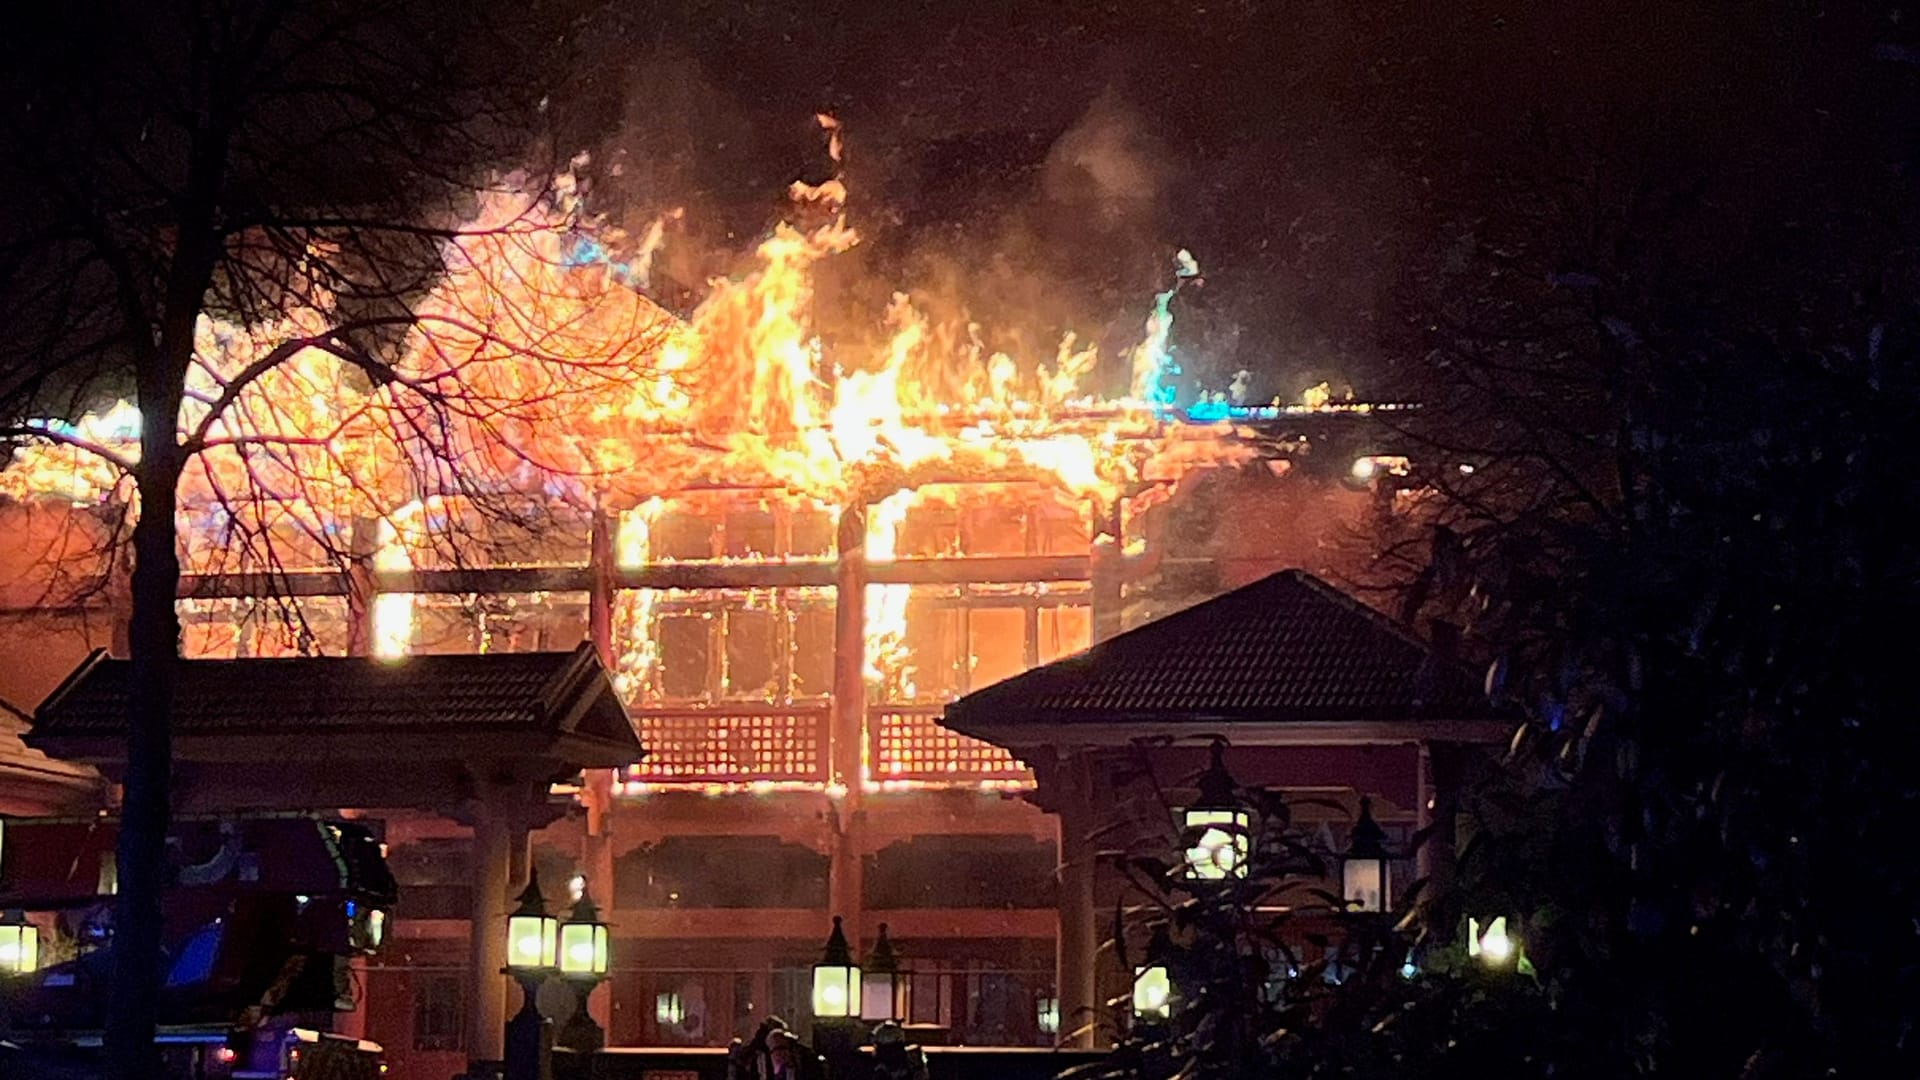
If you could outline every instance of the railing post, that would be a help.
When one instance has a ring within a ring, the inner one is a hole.
[[[841,510],[837,531],[835,650],[827,761],[830,790],[836,793],[829,871],[830,912],[844,917],[848,935],[857,951],[862,915],[863,886],[859,832],[865,775],[863,768],[866,703],[865,675],[866,655],[865,622],[867,579],[865,548],[867,527],[865,503],[856,498]]]

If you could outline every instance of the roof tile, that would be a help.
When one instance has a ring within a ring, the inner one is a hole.
[[[1443,660],[1408,630],[1325,582],[1301,571],[1285,571],[1134,629],[1087,650],[965,696],[947,707],[946,725],[976,736],[990,731],[1003,742],[1023,724],[1142,722],[1186,723],[1236,719],[1265,721],[1362,720],[1401,721],[1427,716],[1461,719],[1490,715],[1484,696],[1464,669]]]

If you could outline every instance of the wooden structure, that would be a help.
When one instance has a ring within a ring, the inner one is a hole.
[[[945,726],[1004,748],[1034,766],[1039,783],[1030,798],[1060,821],[1062,856],[1057,967],[1061,1016],[1079,1018],[1082,1042],[1093,1040],[1101,1003],[1123,993],[1129,975],[1102,963],[1100,913],[1113,911],[1120,887],[1096,866],[1097,848],[1124,847],[1132,836],[1169,834],[1167,808],[1143,797],[1143,779],[1156,776],[1179,795],[1180,779],[1199,772],[1201,747],[1220,737],[1233,745],[1232,769],[1242,782],[1302,789],[1355,806],[1360,796],[1371,796],[1381,823],[1404,837],[1415,828],[1433,830],[1417,867],[1401,867],[1401,875],[1441,873],[1449,855],[1463,749],[1506,740],[1511,727],[1495,717],[1469,675],[1399,625],[1304,571],[1284,571],[1119,635],[1088,650],[965,696],[945,708]],[[1330,853],[1344,849],[1332,822],[1325,835]]]
[[[527,876],[529,835],[566,812],[567,802],[551,797],[554,784],[575,779],[585,770],[623,767],[641,758],[641,748],[594,650],[585,645],[571,652],[419,657],[397,665],[352,656],[182,661],[175,690],[176,807],[184,813],[239,813],[288,810],[416,811],[458,820],[471,831],[466,1038],[474,1060],[499,1060],[506,1005],[505,932],[508,896]],[[41,704],[29,743],[55,757],[92,766],[116,781],[123,772],[130,664],[96,652]]]

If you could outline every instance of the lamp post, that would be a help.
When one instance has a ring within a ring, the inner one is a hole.
[[[1352,830],[1349,847],[1343,861],[1343,896],[1348,904],[1364,912],[1383,912],[1391,902],[1387,855],[1384,844],[1386,833],[1373,818],[1370,798],[1361,797],[1359,817]]]
[[[540,987],[554,971],[556,963],[557,921],[549,912],[539,888],[537,870],[533,872],[508,919],[508,960],[505,972],[518,982],[523,997],[521,1010],[507,1022],[505,1034],[505,1080],[549,1080],[551,1073],[551,1034],[549,1021],[538,1011],[537,997]]]
[[[27,975],[37,970],[39,961],[39,930],[19,911],[10,911],[0,918],[0,977]]]
[[[887,924],[881,923],[878,928],[878,937],[866,960],[862,975],[860,1018],[867,1021],[907,1020],[909,973],[903,970],[889,937]]]
[[[1210,764],[1198,779],[1198,799],[1182,812],[1183,835],[1190,845],[1186,851],[1186,879],[1196,881],[1217,881],[1245,878],[1248,871],[1250,840],[1250,815],[1239,798],[1237,784],[1224,765],[1225,740],[1215,739],[1210,749]]]
[[[862,974],[844,932],[842,916],[836,915],[820,961],[813,967],[812,1004],[815,1023],[813,1037],[815,1049],[826,1059],[833,1075],[847,1075],[857,1057],[858,1049],[857,1027],[861,1015]]]
[[[609,967],[609,926],[600,920],[598,910],[582,884],[578,899],[558,933],[558,964],[561,975],[575,993],[575,1010],[559,1033],[557,1043],[576,1052],[587,1053],[599,1050],[605,1045],[605,1033],[590,1014],[588,1004],[593,991],[606,979]]]

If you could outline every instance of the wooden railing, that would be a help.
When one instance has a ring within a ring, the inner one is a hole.
[[[870,706],[865,720],[870,778],[878,782],[901,781],[971,785],[986,781],[1017,782],[1030,780],[1030,772],[1006,750],[944,728],[939,723],[943,707],[937,704],[921,705],[890,704]]]
[[[632,779],[649,783],[825,783],[827,779],[829,706],[825,702],[801,704],[751,703],[642,708],[633,710],[633,719],[648,756],[628,773]]]
[[[631,713],[648,756],[628,773],[630,779],[651,784],[825,784],[828,779],[830,704],[820,702],[803,704],[739,703],[638,708]],[[1016,783],[1030,780],[1030,772],[1005,750],[939,726],[940,704],[887,704],[870,706],[865,716],[868,779],[879,783],[904,782],[970,786],[982,783]]]

